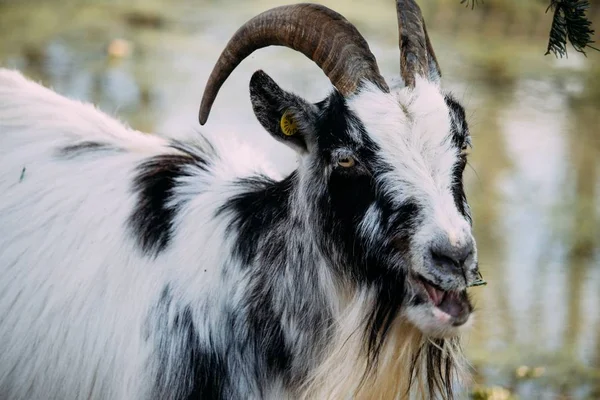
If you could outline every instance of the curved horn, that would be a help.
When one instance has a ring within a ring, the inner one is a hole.
[[[367,43],[357,29],[341,15],[324,6],[315,4],[297,4],[273,8],[260,14],[246,22],[232,37],[219,57],[206,85],[199,113],[200,124],[204,125],[217,94],[222,85],[236,67],[255,50],[272,45],[284,46],[299,51],[316,63],[325,73],[332,83],[343,96],[347,96],[356,91],[362,78],[374,83],[386,92],[390,90],[380,73],[374,56],[371,52]]]
[[[399,36],[400,62],[401,75],[406,85],[410,87],[414,87],[415,81],[415,75],[420,75],[424,77],[429,77],[430,65],[440,72],[439,66],[429,39],[421,11],[419,7],[414,0],[396,0]]]

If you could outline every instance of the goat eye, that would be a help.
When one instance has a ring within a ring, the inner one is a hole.
[[[351,157],[343,157],[338,160],[338,165],[342,167],[347,168],[351,167],[355,165],[355,159]]]

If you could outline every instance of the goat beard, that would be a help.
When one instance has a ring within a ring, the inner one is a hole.
[[[374,289],[357,291],[340,313],[332,328],[332,343],[327,346],[326,355],[301,389],[301,399],[316,398],[329,399],[350,398],[405,399],[413,392],[423,399],[433,398],[454,399],[454,382],[463,383],[468,380],[467,363],[462,350],[459,337],[438,339],[429,338],[400,315],[405,292],[381,285]]]

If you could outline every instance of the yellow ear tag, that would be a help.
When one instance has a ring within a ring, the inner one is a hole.
[[[280,123],[280,127],[285,136],[291,136],[296,134],[298,130],[298,127],[296,122],[289,111],[286,111],[281,118]]]

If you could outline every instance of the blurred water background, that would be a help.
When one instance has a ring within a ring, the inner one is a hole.
[[[479,399],[600,399],[600,53],[590,52],[586,58],[570,49],[566,60],[544,55],[552,15],[544,13],[549,1],[488,0],[471,10],[456,0],[420,0],[421,5],[444,76],[444,83],[466,106],[475,145],[465,177],[468,196],[473,210],[482,271],[489,286],[472,289],[478,309],[477,321],[464,346],[476,372],[476,381],[467,396]],[[253,71],[263,69],[285,88],[317,102],[331,89],[328,79],[310,60],[291,50],[277,47],[260,50],[242,63],[225,84],[216,101],[206,126],[199,128],[197,113],[205,82],[221,50],[238,26],[259,12],[284,3],[278,0],[0,0],[0,66],[16,68],[69,97],[91,102],[139,130],[172,136],[195,130],[259,143],[282,169],[291,170],[295,162],[293,152],[272,140],[253,117],[248,94],[248,81]],[[345,15],[366,37],[386,79],[398,73],[397,26],[393,0],[328,0],[318,1]],[[600,1],[594,1],[589,15],[596,29],[600,29]]]

